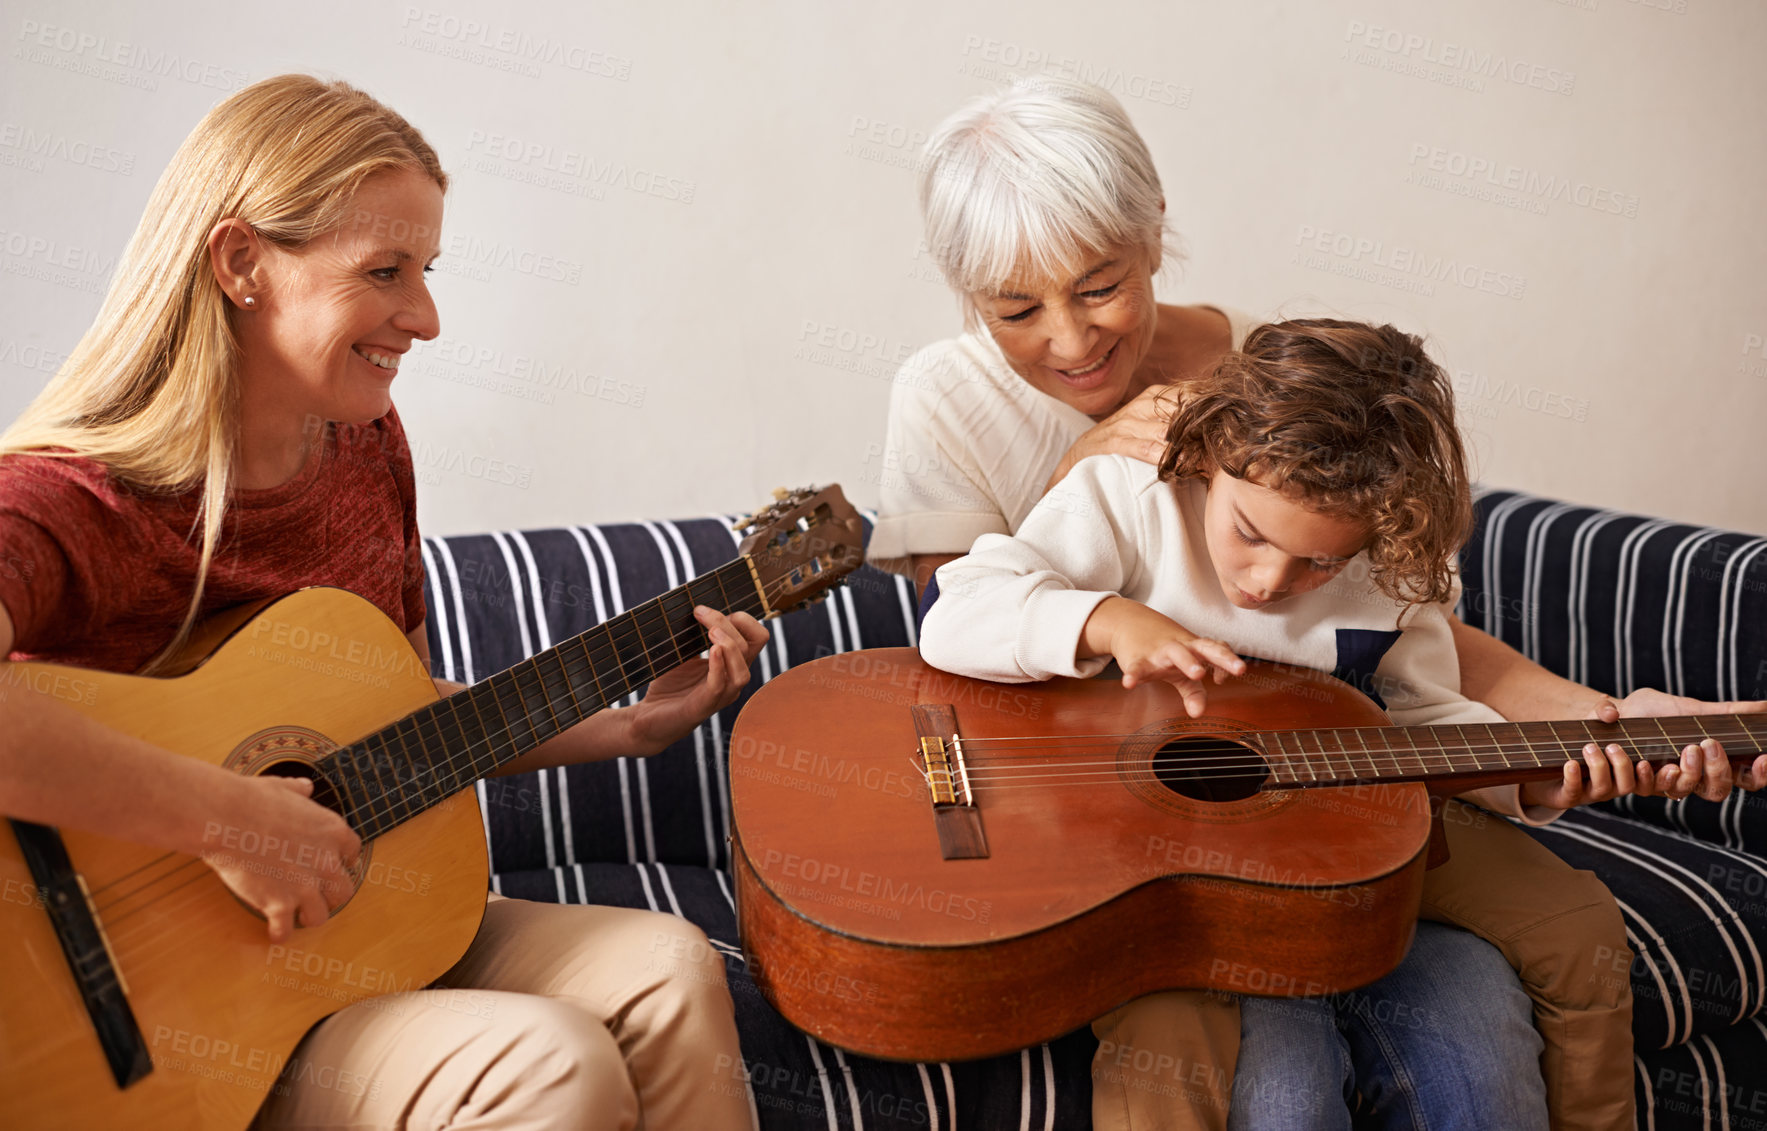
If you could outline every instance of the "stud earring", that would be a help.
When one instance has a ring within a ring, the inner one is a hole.
[[[246,307],[255,307],[255,298],[252,296],[245,296],[242,301]]]

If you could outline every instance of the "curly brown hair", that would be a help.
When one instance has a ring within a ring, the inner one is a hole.
[[[1471,531],[1471,492],[1450,383],[1417,338],[1394,327],[1329,319],[1301,319],[1259,326],[1209,374],[1188,385],[1169,425],[1159,472],[1164,479],[1206,478],[1217,470],[1288,494],[1311,509],[1368,523],[1371,582],[1402,605],[1445,601],[1452,593],[1454,555]]]

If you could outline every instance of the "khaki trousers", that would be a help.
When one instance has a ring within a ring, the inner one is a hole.
[[[1444,807],[1443,819],[1451,860],[1426,873],[1420,917],[1464,928],[1497,946],[1517,972],[1534,1005],[1535,1022],[1545,1045],[1541,1063],[1551,1127],[1558,1131],[1630,1131],[1634,1126],[1630,970],[1631,956],[1617,902],[1593,873],[1575,870],[1502,817],[1456,799]],[[1093,1063],[1093,1119],[1095,1128],[1176,1131],[1225,1129],[1239,1039],[1238,1002],[1203,991],[1175,991],[1137,998],[1093,1023],[1100,1046]]]
[[[725,987],[723,961],[696,926],[674,915],[609,907],[541,904],[490,896],[483,925],[464,958],[430,989],[357,1002],[309,1031],[257,1116],[259,1128],[561,1129],[570,1128],[733,1131],[753,1127],[731,999]]]

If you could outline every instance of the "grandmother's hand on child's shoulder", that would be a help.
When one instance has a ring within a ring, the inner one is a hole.
[[[1180,385],[1153,385],[1143,391],[1108,417],[1083,433],[1069,448],[1045,485],[1045,493],[1054,488],[1076,464],[1092,455],[1117,454],[1156,465],[1165,451],[1167,426],[1174,409],[1182,402],[1184,394]]]

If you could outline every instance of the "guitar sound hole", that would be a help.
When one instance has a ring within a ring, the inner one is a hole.
[[[308,779],[313,782],[312,799],[321,806],[345,817],[340,798],[333,783],[319,772],[317,767],[308,762],[293,760],[283,760],[271,763],[260,770],[259,776],[272,776]]]
[[[313,782],[312,799],[321,806],[348,819],[335,786],[313,763],[297,759],[278,759],[263,765],[258,772],[258,776],[270,776],[304,778]],[[364,841],[355,865],[344,869],[352,881],[352,890],[341,903],[332,909],[333,916],[337,915],[360,888],[367,876],[373,845],[373,841]]]
[[[1184,736],[1168,741],[1155,753],[1152,763],[1153,775],[1164,787],[1187,798],[1210,802],[1229,802],[1243,800],[1260,792],[1268,778],[1269,771],[1259,752],[1237,742],[1214,736]]]

